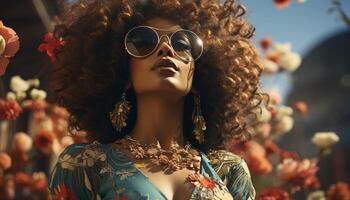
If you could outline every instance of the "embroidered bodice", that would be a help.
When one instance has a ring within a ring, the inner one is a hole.
[[[49,189],[54,199],[82,199],[127,200],[141,199],[150,200],[164,200],[168,198],[153,184],[149,180],[140,170],[141,165],[133,163],[123,152],[106,144],[101,144],[97,142],[92,143],[74,144],[67,147],[59,157],[57,164],[53,170],[49,180]],[[252,184],[248,168],[242,158],[229,152],[220,150],[221,151],[210,151],[207,157],[204,153],[200,153],[201,160],[200,169],[200,173],[192,180],[198,180],[194,185],[191,195],[191,199],[195,200],[200,199],[218,199],[221,193],[229,192],[234,199],[251,200],[255,199],[255,191]]]

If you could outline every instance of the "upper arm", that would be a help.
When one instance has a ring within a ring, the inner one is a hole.
[[[255,199],[255,190],[251,180],[250,172],[246,163],[241,157],[230,152],[222,150],[217,150],[209,152],[208,156],[212,165],[214,169],[220,177],[223,180],[234,199],[251,200]]]

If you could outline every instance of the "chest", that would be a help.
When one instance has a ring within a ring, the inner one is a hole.
[[[161,170],[160,170],[156,168],[158,167],[154,166],[153,167],[143,168],[139,169],[140,171],[149,181],[152,184],[157,188],[170,200],[190,199],[192,193],[193,187],[193,185],[186,180],[189,175],[194,173],[195,172],[187,169],[178,170],[177,172],[169,173],[168,174]]]

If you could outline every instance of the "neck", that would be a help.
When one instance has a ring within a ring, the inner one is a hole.
[[[137,96],[137,120],[134,129],[131,131],[130,136],[144,144],[159,143],[160,146],[165,149],[169,149],[171,145],[174,140],[181,146],[183,146],[183,119],[184,101],[185,97],[179,97],[178,95],[156,94],[142,94]]]

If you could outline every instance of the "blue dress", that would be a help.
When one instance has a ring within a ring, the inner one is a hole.
[[[96,141],[91,143],[75,144],[68,146],[59,157],[58,161],[49,178],[49,189],[52,195],[53,199],[67,199],[128,200],[167,200],[166,196],[139,170],[141,166],[130,161],[125,154],[110,145],[100,143]],[[248,168],[242,158],[226,151],[221,150],[219,151],[211,151],[207,157],[204,153],[200,153],[201,158],[200,171],[198,180],[209,180],[209,183],[215,183],[215,188],[207,186],[200,181],[197,182],[196,187],[192,188],[191,199],[215,199],[218,193],[223,192],[228,192],[232,195],[233,199],[252,200],[255,198],[255,191],[252,184]]]

